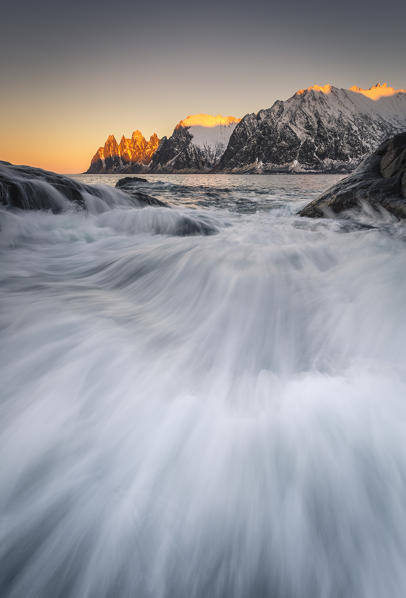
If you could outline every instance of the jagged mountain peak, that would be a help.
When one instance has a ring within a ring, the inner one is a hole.
[[[330,93],[333,87],[331,84],[327,84],[323,86],[320,86],[316,84],[314,85],[309,87],[305,89],[301,89],[296,92],[295,95],[298,96],[302,95],[306,92],[314,91],[319,92],[326,94]]]
[[[354,85],[348,89],[338,88],[330,84],[326,84],[321,86],[317,84],[297,91],[293,96],[299,96],[303,95],[307,92],[317,92],[328,95],[333,91],[340,92],[346,92],[348,91],[360,94],[372,100],[378,100],[384,97],[389,97],[401,93],[406,93],[406,90],[393,88],[386,82],[382,83],[377,83],[366,89]]]
[[[218,163],[227,146],[230,136],[240,119],[232,116],[214,115],[202,113],[188,116],[177,124],[170,138],[163,138],[159,147],[152,160],[151,166],[152,170],[164,172],[195,172],[212,170]]]
[[[393,96],[400,93],[406,93],[406,90],[402,89],[396,89],[390,86],[385,82],[383,83],[377,83],[369,88],[367,89],[363,89],[354,85],[350,89],[350,91],[361,94],[373,100],[378,100],[384,97]]]
[[[91,160],[91,164],[87,172],[92,173],[125,172],[138,172],[142,170],[150,163],[151,159],[159,144],[160,140],[155,132],[148,142],[140,131],[136,129],[132,134],[131,138],[126,138],[123,134],[119,144],[118,144],[114,135],[109,135],[104,145],[99,148]]]

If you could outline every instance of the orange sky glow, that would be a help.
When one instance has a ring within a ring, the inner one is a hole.
[[[380,2],[343,0],[337,6],[322,0],[279,2],[260,0],[252,7],[242,0],[191,3],[184,0],[145,2],[133,0],[82,0],[80,4],[63,0],[20,0],[4,3],[0,41],[1,96],[0,159],[14,163],[33,165],[58,172],[72,174],[86,171],[93,156],[112,133],[119,142],[123,134],[127,139],[138,128],[147,140],[155,132],[159,137],[170,136],[178,123],[192,115],[233,115],[234,119],[272,106],[276,100],[286,100],[298,90],[312,85],[322,93],[327,82],[339,88],[350,88],[372,100],[390,96],[389,84],[374,91],[366,89],[377,81],[389,81],[394,88],[405,87],[405,2],[388,0],[383,11]]]

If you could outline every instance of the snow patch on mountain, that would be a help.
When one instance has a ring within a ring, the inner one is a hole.
[[[192,143],[202,149],[207,147],[212,148],[219,146],[222,146],[225,150],[231,135],[234,130],[237,123],[226,125],[219,125],[214,127],[194,126],[189,128],[189,132],[192,136]]]
[[[152,159],[151,167],[152,171],[173,172],[206,172],[216,167],[227,146],[231,136],[240,119],[230,116],[225,117],[221,115],[214,116],[205,114],[189,115],[186,119],[180,121],[169,138],[163,138],[158,149]]]

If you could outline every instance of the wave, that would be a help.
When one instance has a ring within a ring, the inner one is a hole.
[[[406,451],[404,447],[406,373],[404,358],[406,326],[403,228],[348,226],[336,221],[309,221],[284,213],[238,214],[225,211],[158,208],[108,207],[88,206],[88,211],[54,213],[2,209],[0,244],[0,301],[1,457],[0,595],[12,598],[137,596],[171,598],[226,597],[319,598],[403,598],[406,585]],[[209,223],[219,234],[181,237],[174,233],[182,217]]]
[[[57,225],[53,231],[51,223],[46,227],[45,236],[41,235],[40,229],[45,222],[44,215],[24,217],[23,211],[40,211],[55,214],[70,214],[64,221],[67,225],[66,234],[76,236],[71,225],[78,222],[78,218],[83,218],[83,211],[97,217],[94,221],[96,226],[133,234],[150,232],[156,234],[183,236],[198,234],[203,235],[215,234],[218,229],[211,215],[185,209],[168,210],[166,204],[142,192],[129,193],[103,185],[84,185],[70,178],[30,167],[8,165],[0,162],[0,207],[1,213],[0,224],[3,233],[0,243],[15,243],[19,237],[25,239],[34,237],[39,234],[42,242],[56,236],[57,242],[62,233]]]

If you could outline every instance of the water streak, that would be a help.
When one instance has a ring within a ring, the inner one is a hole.
[[[331,181],[331,177],[278,177],[226,177],[158,177],[142,189],[175,207],[138,209],[112,203],[113,190],[85,212],[71,211],[57,214],[0,210],[0,297],[1,459],[0,595],[15,598],[205,597],[334,598],[404,598],[406,587],[406,446],[403,439],[406,420],[406,371],[404,362],[406,329],[405,237],[403,226],[388,220],[367,228],[338,221],[311,221],[294,216],[301,206]],[[180,236],[176,227],[182,218],[209,223],[218,234]],[[254,210],[237,210],[238,202],[249,196]],[[210,192],[218,197],[210,207]]]

